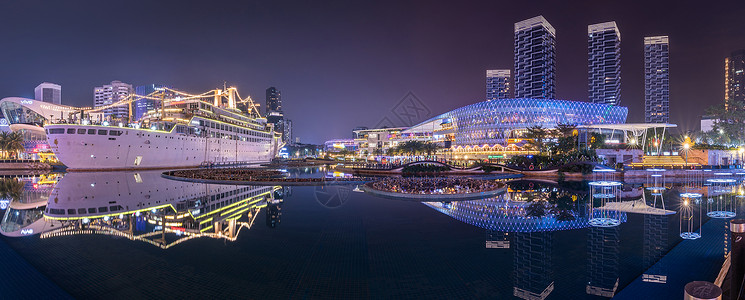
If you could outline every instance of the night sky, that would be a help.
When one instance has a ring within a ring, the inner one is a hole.
[[[670,90],[671,121],[684,129],[698,129],[699,118],[706,107],[723,102],[724,57],[733,50],[745,48],[745,4],[741,1],[635,1],[486,1],[480,2],[390,1],[205,1],[197,4],[186,1],[23,1],[0,2],[0,97],[19,96],[33,98],[33,87],[44,81],[61,84],[63,105],[90,106],[93,101],[93,87],[117,80],[136,85],[158,83],[196,94],[222,86],[224,81],[264,105],[264,89],[275,85],[282,93],[285,116],[294,121],[295,134],[305,143],[322,143],[325,139],[350,137],[353,126],[374,126],[385,118],[397,123],[393,109],[410,91],[431,111],[431,116],[485,99],[485,69],[513,68],[513,23],[542,14],[557,30],[557,98],[586,101],[587,97],[587,24],[616,20],[621,32],[622,82],[622,105],[629,107],[629,122],[643,122],[644,87],[643,76],[643,36],[670,35]]]

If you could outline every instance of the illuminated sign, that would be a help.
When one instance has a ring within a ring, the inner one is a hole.
[[[24,235],[30,235],[34,233],[32,232],[34,232],[32,228],[23,228],[25,229],[21,229],[21,234]]]
[[[10,201],[6,199],[2,199],[4,200],[0,200],[0,209],[4,209],[3,210],[8,208],[9,204]]]
[[[33,103],[33,101],[31,100],[21,100],[20,103],[22,105],[32,105]]]
[[[0,118],[0,127],[5,127],[9,126],[9,122],[4,118]]]

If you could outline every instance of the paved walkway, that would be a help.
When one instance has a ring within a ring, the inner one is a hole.
[[[5,299],[74,299],[44,275],[39,272],[5,242],[4,238],[0,238],[0,298]]]
[[[643,282],[641,275],[620,291],[613,299],[683,299],[683,286],[692,281],[705,281],[714,282],[724,261],[724,242],[726,225],[730,224],[729,220],[711,219],[702,226],[702,238],[695,240],[683,240],[648,270],[665,270],[667,277],[666,283]]]

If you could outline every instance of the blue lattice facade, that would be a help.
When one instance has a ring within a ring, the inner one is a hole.
[[[435,134],[450,134],[455,145],[465,146],[469,145],[504,144],[508,138],[520,138],[527,128],[534,126],[540,126],[546,128],[554,128],[559,124],[581,125],[604,124],[624,124],[629,110],[625,107],[594,103],[562,100],[521,98],[523,99],[503,99],[481,102],[459,108],[438,116],[413,127],[430,127],[432,122],[447,124],[449,130],[436,132]]]

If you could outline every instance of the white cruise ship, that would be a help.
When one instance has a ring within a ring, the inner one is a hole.
[[[215,164],[242,163],[258,163],[269,162],[277,154],[281,141],[281,133],[274,132],[272,125],[256,113],[248,114],[236,108],[236,92],[234,87],[223,91],[217,90],[211,95],[186,96],[162,101],[164,107],[150,111],[134,125],[105,126],[109,122],[101,122],[101,125],[79,124],[49,124],[44,127],[50,147],[58,159],[71,171],[183,168]],[[128,103],[121,102],[112,105],[131,105],[131,98]],[[256,110],[252,102],[248,111]],[[95,108],[101,110],[106,108]]]

